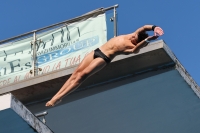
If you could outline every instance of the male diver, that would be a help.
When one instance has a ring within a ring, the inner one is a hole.
[[[87,55],[79,65],[68,80],[65,83],[60,90],[56,93],[51,100],[46,103],[46,106],[53,106],[59,102],[60,102],[62,98],[70,93],[76,89],[89,77],[99,71],[111,62],[115,56],[122,54],[130,54],[136,52],[141,48],[147,45],[151,40],[155,40],[156,39],[160,36],[164,34],[163,30],[159,27],[154,25],[144,25],[144,26],[138,29],[134,32],[130,34],[125,35],[121,35],[113,38],[98,48]],[[154,35],[149,37],[146,31],[152,31],[150,30],[154,31]]]

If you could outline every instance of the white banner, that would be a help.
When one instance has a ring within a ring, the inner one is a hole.
[[[42,71],[38,71],[39,75],[57,70],[79,64],[87,54],[107,41],[107,33],[106,26],[105,13],[96,17],[64,26],[55,30],[55,29],[41,34],[37,34],[37,60],[38,68],[42,68]],[[24,40],[12,43],[12,45],[5,45],[1,48],[0,53],[0,87],[26,79],[32,77],[32,76],[29,72],[32,66],[31,55],[31,50],[30,43],[33,38],[29,38]]]

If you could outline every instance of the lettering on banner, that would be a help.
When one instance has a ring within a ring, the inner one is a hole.
[[[31,62],[28,62],[23,65],[24,64],[22,64],[20,59],[15,59],[17,60],[13,60],[6,63],[9,64],[7,66],[0,69],[0,77],[8,74],[12,74],[16,72],[22,71],[26,69],[30,69],[31,67]]]
[[[61,46],[64,47],[64,44],[62,44],[54,47],[57,49],[60,49],[49,53],[50,50],[46,49],[42,51],[39,52],[39,55],[41,56],[38,56],[37,61],[38,61],[38,65],[41,65],[56,59],[67,55],[72,53],[89,47],[94,45],[98,44],[99,40],[98,36],[94,36],[96,37],[89,38],[78,42],[73,44],[73,45],[67,47],[62,49],[57,46]]]
[[[43,70],[42,73],[48,73],[50,69],[50,66],[48,65],[46,66],[41,70]]]
[[[61,61],[58,63],[54,63],[54,65],[52,69],[52,71],[53,71],[57,70],[61,68]]]
[[[14,83],[20,81],[20,77],[21,75],[17,76],[16,76],[14,80]]]
[[[8,62],[10,64],[11,72],[9,73],[19,72],[17,71],[22,71],[24,69],[22,68],[17,70],[14,68],[19,68],[20,66],[20,62],[19,64],[20,60],[21,59],[16,59],[18,60],[15,60]]]
[[[28,79],[32,77],[32,74],[29,72],[27,72],[24,76],[24,80]]]
[[[1,68],[0,71],[1,69],[0,73],[0,76],[6,75],[6,69],[7,71],[6,66],[5,68]]]
[[[78,57],[67,58],[65,61],[65,67],[67,67],[78,64],[81,62],[81,55],[76,56]]]
[[[60,38],[56,37],[60,40],[60,43],[63,43],[65,41],[63,40],[64,32],[62,28],[61,27],[61,31],[56,32],[52,34],[52,39],[51,46],[53,46],[55,37],[56,36],[58,35],[56,34],[60,35]]]
[[[80,37],[80,28],[78,27],[68,26],[64,26],[66,27],[61,28],[57,31],[53,33],[48,35],[50,37],[46,37],[51,39],[41,41],[37,46],[38,55],[40,55],[50,52],[60,49],[62,49],[58,47],[62,47],[64,48],[71,45],[71,44],[75,44],[74,43],[79,41],[80,40],[76,38],[76,39],[71,37],[71,35],[72,33],[77,35],[77,34],[79,35],[75,37]],[[61,43],[61,45],[54,46],[54,44],[56,41],[60,43]],[[49,44],[49,46],[46,45]],[[64,43],[65,41],[66,43]],[[62,44],[63,42],[64,44]],[[75,41],[72,41],[73,40]]]
[[[71,59],[70,65],[74,65],[79,64],[81,59],[80,56],[80,54],[76,59],[76,57]]]
[[[54,70],[56,63],[54,63],[54,65],[51,71],[55,71]]]
[[[51,66],[49,65],[43,67],[41,72],[40,70],[39,73],[40,74],[44,74],[50,72],[50,70],[53,71],[58,70],[62,68],[62,61],[58,61],[60,62],[54,63],[54,64],[51,70]],[[67,58],[65,61],[65,67],[73,66],[74,65],[78,64],[82,61],[81,56],[82,55],[77,55],[79,56],[70,57],[72,58]],[[10,81],[13,79],[9,78],[6,80],[4,80],[0,81],[0,87],[7,85],[11,83],[15,83],[21,80],[21,76],[23,75],[18,75],[14,77],[13,81]],[[15,60],[11,63],[13,66],[14,71],[13,69],[14,72],[15,70],[15,68],[20,66],[17,61],[20,61],[18,60]],[[26,72],[28,73],[25,73],[24,78],[24,80],[28,79],[32,77],[32,73],[31,75],[30,72]],[[31,66],[30,62],[26,63],[27,68],[24,69],[27,69],[31,67]],[[88,56],[86,55],[90,53],[86,53],[83,57]]]
[[[8,79],[0,81],[0,87],[10,84],[10,82],[11,78],[8,78]]]
[[[61,61],[57,64],[56,69],[56,70],[60,69],[61,63]]]

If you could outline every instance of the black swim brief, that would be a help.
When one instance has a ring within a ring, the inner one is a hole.
[[[105,60],[106,63],[110,63],[111,61],[111,59],[106,56],[98,47],[95,51],[94,49],[94,59],[99,57]]]

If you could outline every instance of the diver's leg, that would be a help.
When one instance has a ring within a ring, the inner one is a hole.
[[[82,67],[78,67],[78,69],[74,72],[67,82],[66,82],[58,93],[48,102],[47,102],[46,106],[54,106],[56,103],[58,101],[79,87],[83,82],[84,81],[90,76],[102,69],[102,68],[106,66],[107,63],[101,58],[95,58],[97,59],[93,59],[91,63],[86,67],[84,68],[86,69],[81,69],[79,68],[83,68]],[[79,69],[80,69],[81,70],[77,70]]]

